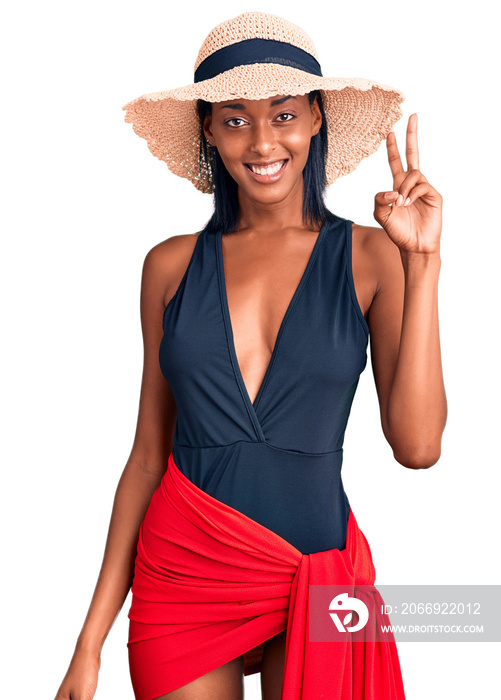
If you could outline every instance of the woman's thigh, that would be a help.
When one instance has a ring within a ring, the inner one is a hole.
[[[261,682],[262,700],[280,700],[281,696],[281,689],[283,677],[285,658],[285,649],[286,635],[287,629],[267,640],[264,648],[263,655],[261,673]]]
[[[175,690],[154,699],[157,700],[215,700],[243,700],[244,694],[244,686],[243,677],[244,667],[243,654],[229,662],[190,682]]]

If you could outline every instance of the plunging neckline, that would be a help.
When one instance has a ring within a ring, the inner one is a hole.
[[[222,231],[218,229],[216,237],[216,250],[220,298],[226,332],[228,347],[235,375],[244,401],[258,433],[264,440],[256,411],[270,377],[284,330],[294,307],[307,280],[319,250],[329,221],[325,220],[320,229],[300,280],[291,298],[281,322],[266,370],[254,401],[252,402],[243,378],[235,348],[233,329],[229,310],[224,265],[222,242]]]

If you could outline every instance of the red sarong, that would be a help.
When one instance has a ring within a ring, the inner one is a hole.
[[[350,640],[349,633],[346,642],[309,642],[308,611],[309,584],[354,585],[355,596],[363,599],[377,624],[389,624],[389,618],[381,612],[382,597],[374,586],[375,572],[369,545],[352,512],[349,517],[346,548],[303,554],[283,538],[247,516],[202,491],[178,469],[170,453],[166,474],[154,493],[140,529],[132,588],[128,646],[130,673],[136,700],[151,700],[173,690],[244,654],[244,675],[260,672],[264,642],[287,628],[285,659],[281,699],[289,700],[401,700],[405,698],[396,644],[391,633],[380,634],[378,640],[361,643]],[[365,587],[357,595],[357,585]]]

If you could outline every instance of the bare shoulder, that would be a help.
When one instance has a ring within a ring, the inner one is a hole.
[[[403,271],[399,249],[393,242],[383,228],[376,226],[370,226],[354,224],[352,237],[353,257],[353,265],[357,265],[360,275],[369,280],[374,293],[389,281],[401,278]]]
[[[200,231],[193,234],[184,234],[174,235],[157,244],[147,252],[144,264],[144,272],[155,279],[157,288],[162,289],[163,299],[163,305],[166,306],[180,284],[192,256]]]

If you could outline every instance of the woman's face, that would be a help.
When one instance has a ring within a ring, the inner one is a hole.
[[[320,129],[322,118],[317,100],[310,106],[307,95],[290,96],[278,95],[266,99],[258,100],[236,99],[223,102],[212,103],[212,116],[207,115],[204,122],[204,133],[211,145],[216,147],[227,170],[238,185],[240,196],[244,193],[251,199],[264,203],[281,201],[293,191],[303,192],[302,173],[308,157],[311,139]],[[252,164],[256,172],[251,171]],[[271,164],[271,170],[266,166]]]

